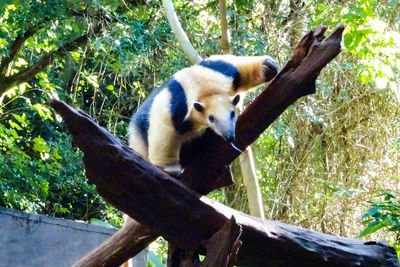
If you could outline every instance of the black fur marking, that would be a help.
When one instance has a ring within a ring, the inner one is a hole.
[[[199,63],[198,64],[202,66],[213,70],[219,72],[225,76],[233,78],[233,84],[234,90],[237,90],[238,88],[241,84],[241,77],[239,72],[237,68],[233,65],[229,63],[225,62],[221,60],[213,60],[205,59],[207,60],[203,60]]]
[[[165,86],[168,81],[162,85],[151,93],[150,95],[142,105],[137,109],[136,113],[133,114],[132,121],[136,126],[139,130],[141,134],[146,145],[148,145],[148,132],[150,123],[149,120],[149,113],[154,99],[161,91]]]
[[[172,121],[175,128],[178,133],[182,135],[191,130],[193,126],[191,122],[184,120],[188,112],[187,100],[184,90],[179,82],[173,79],[171,79],[166,86],[168,86],[168,90],[170,91],[172,97],[171,102],[170,111],[172,115]]]

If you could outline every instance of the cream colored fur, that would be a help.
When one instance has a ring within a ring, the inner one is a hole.
[[[213,56],[209,59],[216,59],[225,61],[230,63],[237,67],[241,76],[241,86],[235,91],[233,87],[233,79],[222,74],[200,65],[195,65],[178,72],[172,77],[180,83],[186,94],[188,111],[185,119],[193,122],[193,130],[183,135],[176,132],[172,122],[170,111],[170,106],[171,96],[169,90],[162,90],[154,99],[150,110],[149,117],[150,124],[148,132],[148,148],[135,125],[130,124],[129,133],[129,143],[132,148],[154,164],[162,167],[167,171],[177,174],[181,171],[179,163],[179,154],[182,144],[194,137],[199,135],[208,127],[210,127],[209,116],[212,113],[222,123],[229,123],[223,121],[227,112],[231,112],[234,108],[231,101],[235,94],[246,91],[264,82],[263,62],[267,57],[239,57],[227,55]],[[201,102],[205,108],[204,112],[199,112],[193,108],[195,102]],[[217,128],[210,126],[216,133],[221,135]]]

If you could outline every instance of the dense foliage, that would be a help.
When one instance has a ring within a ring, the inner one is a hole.
[[[331,29],[341,22],[347,23],[343,53],[321,73],[317,86],[317,94],[302,99],[286,111],[254,145],[258,177],[260,182],[267,217],[328,233],[351,237],[369,234],[380,228],[375,234],[390,241],[398,242],[398,211],[400,143],[399,107],[400,95],[400,2],[387,0],[335,1],[294,0],[252,1],[233,0],[227,1],[232,53],[243,55],[269,54],[283,65],[292,49],[304,32],[323,23]],[[125,139],[129,117],[152,90],[173,73],[189,64],[177,45],[159,1],[75,0],[7,0],[0,3],[0,206],[80,220],[102,219],[116,226],[121,224],[120,214],[97,195],[93,185],[85,179],[80,152],[76,149],[59,117],[48,106],[49,97],[56,95],[63,100],[86,111],[118,137]],[[221,52],[219,45],[220,34],[217,1],[180,1],[173,1],[179,17],[195,48],[202,57]],[[213,192],[212,196],[236,208],[247,211],[247,201],[238,173],[235,187]],[[364,220],[368,229],[362,224],[362,214],[374,220]],[[375,194],[391,189],[376,199]],[[255,96],[256,92],[249,95],[248,102]]]

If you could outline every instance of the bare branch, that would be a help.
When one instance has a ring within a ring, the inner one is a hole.
[[[86,256],[74,264],[72,267],[97,266],[97,267],[108,266],[119,266],[132,256],[138,253],[158,236],[152,233],[151,233],[149,228],[142,225],[130,218],[126,222],[125,226],[95,249]],[[131,235],[134,231],[135,235]]]
[[[191,63],[194,64],[198,62],[202,59],[198,53],[196,52],[186,34],[182,27],[176,14],[171,0],[162,0],[163,5],[166,12],[167,17],[171,27],[177,39],[180,46]]]

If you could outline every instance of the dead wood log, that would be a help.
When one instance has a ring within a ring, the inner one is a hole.
[[[206,248],[207,256],[201,266],[204,267],[212,267],[216,266],[227,267],[233,267],[236,263],[238,251],[242,244],[240,237],[242,233],[242,229],[240,225],[237,224],[235,219],[232,215],[232,218],[216,233],[207,241],[205,246]]]
[[[71,267],[94,266],[98,267],[113,266],[119,266],[126,261],[123,259],[128,259],[135,255],[144,249],[159,236],[154,234],[153,234],[149,228],[130,218],[126,223],[125,226],[112,236],[103,242],[103,243],[73,265]],[[136,233],[133,236],[132,233]]]
[[[53,100],[51,104],[66,122],[75,142],[84,153],[83,159],[87,177],[95,184],[100,194],[110,203],[142,224],[147,225],[155,233],[161,235],[170,242],[183,249],[196,251],[207,240],[220,230],[233,215],[243,231],[240,238],[242,245],[238,254],[238,265],[247,266],[400,266],[394,248],[383,242],[367,242],[332,236],[273,221],[264,220],[247,215],[210,200],[189,189],[179,182],[145,160],[138,154],[97,124],[85,113],[75,109],[60,101]]]
[[[317,233],[317,240],[310,233],[314,232],[294,227],[286,231],[285,227],[291,227],[284,224],[264,221],[244,215],[235,211],[235,216],[239,216],[244,232],[242,238],[244,245],[239,252],[239,264],[244,265],[270,265],[274,266],[329,265],[333,266],[337,263],[344,265],[355,265],[363,263],[366,267],[382,264],[388,266],[398,266],[393,249],[382,243],[356,241],[356,246],[351,245],[347,248],[347,239],[336,238]],[[340,25],[327,39],[323,39],[322,35],[324,28],[308,33],[299,44],[288,63],[278,76],[245,112],[238,120],[237,127],[238,145],[243,148],[253,141],[283,110],[301,96],[314,92],[313,84],[318,73],[329,61],[339,53],[341,37],[344,27]],[[182,161],[186,170],[183,177],[189,180],[187,184],[202,192],[207,192],[213,189],[230,183],[229,176],[225,175],[228,179],[216,179],[221,173],[226,174],[227,164],[238,154],[213,135],[206,135],[182,151]],[[85,134],[87,122],[78,123],[75,118],[64,111],[64,118],[67,122],[79,125],[75,131]],[[153,196],[147,201],[154,201],[163,195],[155,193],[149,184],[148,191],[142,191],[139,195],[150,192]],[[121,191],[130,190],[123,185],[114,192],[114,197],[120,197]],[[207,228],[211,232],[222,226],[221,218],[214,222],[216,227]],[[93,154],[101,154],[110,149],[99,148]],[[132,229],[126,229],[129,235],[133,237],[138,234]],[[128,199],[122,199],[121,205],[128,205],[133,202]],[[116,173],[119,179],[125,180],[134,177],[133,173],[127,178],[121,177]],[[139,168],[145,173],[149,170],[139,164]],[[97,136],[82,141],[96,141]],[[190,147],[197,152],[190,155]],[[125,254],[120,263],[129,258]],[[125,169],[122,160],[119,167]],[[125,247],[129,244],[125,242],[120,245]],[[307,67],[312,67],[311,72],[307,71]],[[197,220],[208,216],[200,216]],[[103,167],[100,162],[100,172]],[[208,159],[200,155],[205,154]],[[93,142],[90,146],[96,146]],[[114,266],[106,264],[102,266]],[[319,242],[323,245],[314,244]],[[386,258],[386,262],[381,261]],[[87,115],[79,114],[84,117]]]
[[[199,256],[199,251],[185,250],[178,247],[170,243],[168,247],[168,258],[167,267],[213,267],[217,266],[222,267],[232,267],[236,262],[239,249],[242,243],[243,242],[239,239],[242,233],[242,229],[240,225],[237,224],[235,219],[233,216],[225,225],[208,240],[203,243],[207,256],[203,262],[200,261]]]
[[[315,93],[315,81],[320,72],[341,50],[341,42],[344,25],[339,25],[326,39],[324,35],[326,26],[321,26],[314,31],[308,32],[301,40],[294,50],[289,61],[264,91],[254,100],[238,118],[236,129],[236,138],[234,142],[242,151],[262,134],[267,128],[285,109],[299,98],[306,95]],[[206,194],[217,188],[231,184],[232,180],[227,173],[229,165],[240,153],[211,131],[207,131],[204,135],[183,147],[181,153],[181,163],[185,170],[180,179],[192,189],[202,194]]]

